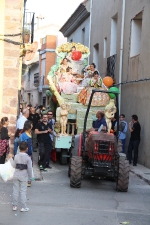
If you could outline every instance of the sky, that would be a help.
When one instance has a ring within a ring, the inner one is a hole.
[[[35,17],[41,14],[44,18],[42,22],[42,25],[54,24],[56,25],[63,26],[63,25],[75,10],[83,0],[27,0],[27,2],[26,6],[27,12],[35,12]],[[36,23],[36,20],[35,21]]]

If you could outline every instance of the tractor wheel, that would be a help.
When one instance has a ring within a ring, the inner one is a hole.
[[[71,158],[70,173],[70,186],[76,188],[80,188],[81,186],[81,180],[82,164],[82,157],[74,156]]]
[[[63,157],[63,155],[67,155],[68,154],[68,150],[66,149],[61,149],[60,156],[60,164],[62,165],[66,165],[67,163],[67,157]]]
[[[125,160],[119,160],[119,169],[117,182],[116,186],[116,190],[122,192],[126,192],[128,191],[129,177],[129,161]]]

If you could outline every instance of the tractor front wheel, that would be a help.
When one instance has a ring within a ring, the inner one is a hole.
[[[70,186],[76,188],[80,188],[81,186],[81,180],[82,164],[82,157],[74,156],[71,158],[70,169]]]
[[[119,160],[119,166],[118,177],[116,186],[116,190],[122,192],[126,192],[128,191],[129,179],[129,161],[125,160]]]

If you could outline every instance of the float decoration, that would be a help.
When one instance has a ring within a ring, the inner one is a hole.
[[[114,92],[115,92],[119,94],[120,94],[120,90],[116,87],[112,87],[108,90]],[[116,97],[115,94],[111,93],[109,95],[111,99],[114,99]]]
[[[113,84],[113,79],[109,76],[107,76],[103,78],[103,83],[104,83],[106,87],[111,87]]]
[[[77,51],[73,51],[72,53],[72,57],[71,55],[72,60],[73,60],[77,61],[81,59],[82,55],[82,53],[81,52],[76,50]]]

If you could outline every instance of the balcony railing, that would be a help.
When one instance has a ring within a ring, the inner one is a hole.
[[[115,55],[117,54],[113,55],[107,58],[107,74],[105,75],[110,76],[114,79],[115,77],[115,73],[116,63],[116,59],[117,55]]]
[[[24,21],[23,31],[25,28],[29,30],[30,36],[30,43],[33,43],[34,39],[34,23],[35,25],[34,21],[34,17],[35,13],[33,12],[26,12],[25,10]],[[24,39],[24,32],[23,34],[23,41]]]

